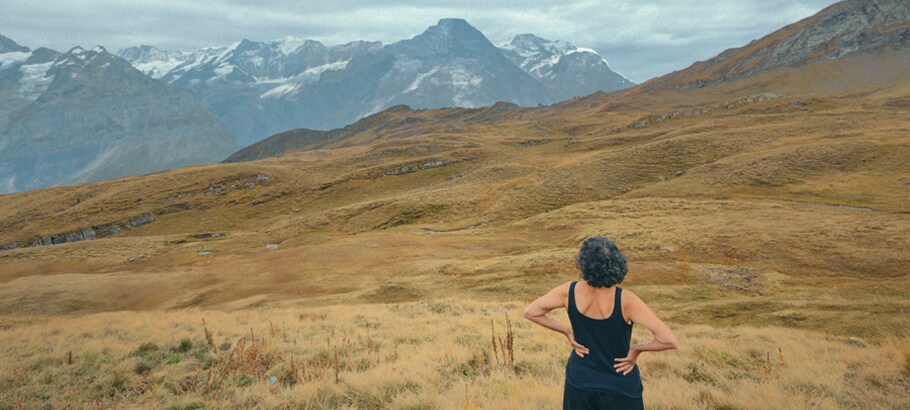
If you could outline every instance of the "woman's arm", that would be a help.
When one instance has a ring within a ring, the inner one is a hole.
[[[615,359],[618,363],[613,366],[617,371],[625,375],[632,371],[640,353],[648,351],[660,351],[674,349],[678,348],[678,341],[668,326],[662,322],[638,296],[629,291],[624,291],[624,295],[629,304],[628,309],[630,319],[651,331],[653,339],[647,342],[638,344],[631,346],[630,350],[627,357]]]
[[[571,281],[552,289],[546,294],[538,298],[526,307],[523,314],[525,318],[537,324],[546,328],[562,334],[566,336],[578,355],[582,357],[588,353],[588,349],[575,341],[573,332],[546,315],[551,311],[558,308],[565,308]]]

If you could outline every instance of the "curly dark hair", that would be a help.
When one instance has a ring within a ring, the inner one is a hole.
[[[602,236],[588,237],[581,246],[576,264],[584,280],[592,287],[609,287],[621,283],[627,274],[627,258],[611,240]]]

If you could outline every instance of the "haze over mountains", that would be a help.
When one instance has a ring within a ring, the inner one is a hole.
[[[163,51],[147,46],[128,48],[117,53],[151,76],[194,91],[209,110],[223,118],[242,145],[248,145],[272,134],[294,128],[328,129],[343,126],[365,116],[395,105],[406,104],[414,108],[479,107],[503,101],[529,106],[552,103],[598,91],[610,91],[634,85],[629,81],[611,70],[605,60],[593,50],[580,48],[563,41],[550,41],[528,34],[517,36],[509,43],[496,47],[480,32],[461,19],[444,19],[416,37],[384,46],[380,43],[361,41],[330,47],[315,41],[290,38],[272,42],[241,41],[229,47],[204,49],[193,52]]]
[[[99,47],[89,50],[76,47],[64,53],[42,48],[32,51],[5,38],[0,56],[0,194],[63,184],[73,184],[216,161],[238,148],[233,137],[220,120],[198,103],[191,92],[153,79],[136,70],[126,61]]]
[[[548,41],[532,35],[521,35],[499,48],[462,19],[444,19],[416,37],[385,46],[377,42],[358,41],[329,47],[315,41],[291,38],[270,42],[241,41],[228,47],[202,49],[192,52],[159,50],[150,46],[131,47],[111,56],[102,46],[88,51],[78,47],[64,53],[44,48],[33,51],[4,36],[0,41],[0,193],[97,180],[220,161],[238,149],[278,132],[301,127],[324,129],[338,127],[394,105],[407,104],[414,108],[477,107],[504,101],[525,105],[548,104],[575,96],[627,87],[633,84],[611,70],[603,58],[592,51],[561,41]]]

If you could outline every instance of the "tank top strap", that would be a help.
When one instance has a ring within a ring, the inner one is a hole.
[[[569,291],[568,304],[567,309],[570,311],[577,310],[575,299],[575,293],[574,291],[577,281],[572,281],[570,285]]]
[[[618,318],[620,321],[625,322],[622,312],[622,303],[621,305],[622,297],[621,299],[622,288],[617,286],[615,292],[614,302],[614,306],[613,311],[610,318]]]

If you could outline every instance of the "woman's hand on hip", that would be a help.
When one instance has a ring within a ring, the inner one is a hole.
[[[629,351],[627,356],[623,358],[619,358],[615,359],[617,363],[613,366],[617,372],[625,375],[629,374],[633,370],[640,352],[633,347]]]
[[[575,340],[573,331],[569,331],[566,335],[570,343],[574,349],[576,353],[581,357],[583,357],[589,353],[589,350],[584,346],[580,344]]]

